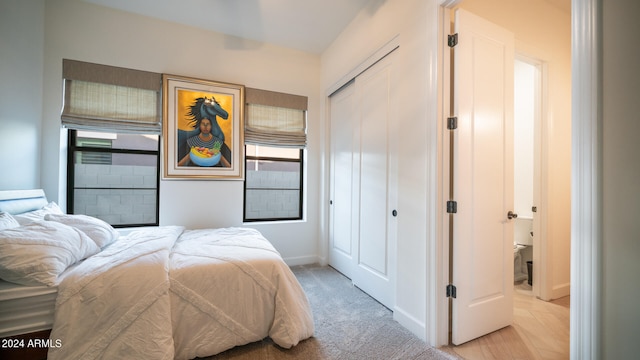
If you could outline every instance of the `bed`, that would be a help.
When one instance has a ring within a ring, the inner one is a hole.
[[[254,228],[190,229],[179,226],[168,226],[141,228],[122,235],[100,220],[86,216],[65,214],[39,190],[0,192],[0,328],[3,344],[15,347],[16,352],[31,343],[6,342],[7,337],[51,329],[50,335],[33,346],[47,349],[49,359],[131,358],[142,359],[188,359],[213,355],[239,345],[243,345],[269,337],[281,348],[290,348],[314,334],[313,317],[304,291],[275,248]]]

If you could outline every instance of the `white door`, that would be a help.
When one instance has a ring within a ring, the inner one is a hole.
[[[395,52],[392,52],[356,78],[356,92],[358,96],[360,147],[359,165],[360,175],[360,199],[358,248],[355,271],[352,279],[355,285],[362,289],[388,308],[393,309],[395,302],[396,223],[397,183],[396,136],[396,97],[394,65]]]
[[[354,180],[355,164],[354,158],[356,154],[355,132],[356,116],[355,86],[352,81],[330,97],[330,116],[331,136],[330,151],[331,155],[330,168],[331,175],[330,180],[330,226],[329,259],[330,265],[348,277],[352,279],[356,248],[354,240],[357,235],[357,224],[353,224],[355,208],[352,204],[357,204],[357,184]]]
[[[394,65],[395,56],[392,52],[356,77],[353,84],[343,88],[330,99],[332,159],[332,176],[330,264],[351,278],[354,284],[392,310],[395,300],[397,173],[396,148],[396,97]]]
[[[514,39],[513,34],[483,19],[462,10],[455,10],[455,31],[458,35],[458,42],[454,49],[453,84],[454,88],[453,103],[458,125],[454,135],[453,158],[453,198],[457,203],[457,211],[453,217],[453,284],[456,288],[456,298],[452,300],[452,343],[458,345],[511,324],[513,315],[513,222],[507,215],[513,208],[513,105]]]

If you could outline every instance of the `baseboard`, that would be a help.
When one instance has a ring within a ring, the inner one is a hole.
[[[551,293],[551,298],[552,300],[561,298],[570,295],[570,283],[565,283],[567,284],[563,284],[553,287]]]
[[[328,266],[329,264],[328,260],[327,258],[323,256],[319,256],[318,259],[318,263],[322,266]]]
[[[291,257],[285,258],[283,259],[285,263],[289,266],[305,265],[319,263],[319,258],[316,256],[303,256],[299,257]]]
[[[394,320],[410,331],[415,335],[422,340],[426,342],[426,327],[425,323],[420,321],[406,312],[400,308],[396,306],[393,311],[393,316]]]

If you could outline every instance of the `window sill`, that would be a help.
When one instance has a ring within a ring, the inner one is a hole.
[[[259,225],[281,225],[286,224],[307,223],[306,219],[300,219],[298,220],[280,220],[264,221],[260,220],[252,221],[244,221],[243,224],[244,226]]]

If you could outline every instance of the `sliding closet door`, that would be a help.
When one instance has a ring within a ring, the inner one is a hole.
[[[357,198],[358,192],[354,174],[357,173],[355,157],[357,148],[354,129],[357,117],[356,113],[355,90],[354,82],[350,82],[330,97],[331,154],[330,175],[330,227],[329,264],[349,278],[353,277],[354,257],[356,249],[354,240],[357,236],[357,224],[353,224],[354,212],[356,212]]]
[[[359,230],[357,260],[357,265],[352,279],[354,284],[375,298],[388,308],[393,309],[395,302],[396,220],[397,186],[396,135],[395,76],[393,69],[394,52],[387,56],[356,78],[356,92],[358,96],[360,147],[360,179]]]
[[[355,78],[354,84],[343,88],[331,97],[332,151],[333,216],[331,264],[351,278],[354,284],[392,310],[395,303],[397,171],[397,160],[396,97],[394,65],[395,53],[392,52]],[[339,244],[343,253],[349,248],[351,262],[346,271],[340,269],[341,264],[336,249]],[[348,205],[338,205],[344,201],[351,202],[349,212]],[[346,98],[350,105],[343,104]],[[351,156],[346,154],[351,147]],[[350,162],[350,170],[346,168]]]

